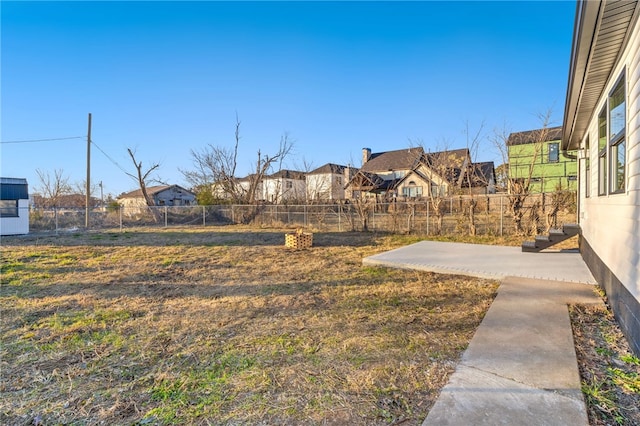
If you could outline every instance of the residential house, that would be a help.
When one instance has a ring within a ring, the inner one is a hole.
[[[561,150],[579,150],[579,206],[578,219],[581,232],[580,250],[584,259],[597,281],[605,290],[613,312],[636,354],[640,354],[640,23],[640,1],[585,1],[578,2],[565,107]]]
[[[148,194],[153,200],[154,206],[188,206],[196,204],[196,194],[178,185],[163,185],[159,186],[152,186],[146,188]],[[120,195],[117,199],[118,204],[124,208],[125,212],[136,213],[142,209],[147,207],[147,203],[140,189]]]
[[[262,179],[262,200],[272,203],[279,203],[291,201],[305,201],[306,197],[306,190],[305,175],[303,172],[284,169],[270,175],[266,176]]]
[[[423,148],[419,147],[405,149],[378,153],[373,153],[367,148],[363,148],[363,163],[360,169],[349,182],[349,186],[356,196],[360,194],[375,194],[387,199],[399,197],[416,198],[434,196],[443,196],[468,191],[474,194],[495,192],[495,171],[492,162],[472,164],[468,149],[461,149],[431,153],[425,153]]]
[[[510,181],[517,180],[525,181],[530,178],[530,191],[535,193],[552,192],[558,189],[566,189],[575,190],[577,186],[577,163],[575,151],[567,152],[560,149],[562,134],[562,127],[552,127],[520,132],[510,134],[507,141],[508,161],[509,165],[508,170]]]
[[[264,189],[262,180],[258,180],[258,174],[251,174],[245,177],[237,179],[236,183],[239,195],[242,195],[245,200],[264,201]],[[253,185],[253,197],[249,197],[247,196],[251,190]],[[228,194],[225,195],[228,197]]]
[[[310,201],[328,201],[343,200],[348,197],[345,188],[351,177],[358,170],[350,167],[331,163],[328,163],[306,174],[306,183],[307,199]]]
[[[20,178],[16,178],[0,177],[0,235],[16,235],[29,233],[29,203],[28,184],[26,179]]]

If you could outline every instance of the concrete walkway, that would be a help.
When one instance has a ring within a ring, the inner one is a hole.
[[[423,424],[428,425],[588,425],[586,409],[580,387],[580,381],[567,305],[571,303],[603,303],[593,290],[594,280],[578,253],[522,253],[519,248],[435,242],[421,242],[416,244],[366,258],[363,264],[386,266],[500,279],[501,283],[497,296],[476,332],[456,369]]]

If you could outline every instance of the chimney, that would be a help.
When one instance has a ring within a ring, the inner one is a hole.
[[[371,149],[369,148],[363,148],[362,151],[362,165],[363,165],[370,159],[371,155]]]

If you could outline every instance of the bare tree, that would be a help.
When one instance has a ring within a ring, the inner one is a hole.
[[[78,195],[86,196],[86,179],[85,181],[84,179],[79,182],[74,182],[72,189],[75,194],[80,194]],[[93,184],[93,182],[90,186],[90,195],[92,198],[95,192],[96,192],[99,185]]]
[[[274,155],[263,155],[259,149],[255,172],[248,177],[249,181],[248,189],[244,191],[242,200],[247,204],[252,204],[256,202],[259,191],[259,187],[263,184],[264,178],[277,167],[277,171],[282,170],[282,166],[283,162],[293,149],[293,142],[290,138],[288,133],[285,132],[281,137],[278,150]],[[279,179],[276,184],[273,202],[278,203],[282,194],[282,190]]]
[[[575,195],[573,191],[564,190],[558,185],[554,193],[551,194],[551,201],[545,213],[545,220],[546,224],[545,229],[545,233],[549,232],[551,228],[558,228],[558,213],[562,210],[568,208],[573,203]]]
[[[136,169],[136,174],[128,173],[127,174],[136,181],[140,189],[145,202],[152,214],[155,221],[159,222],[160,218],[159,213],[154,209],[155,203],[153,199],[149,194],[147,189],[148,183],[152,180],[151,177],[152,173],[161,167],[159,163],[153,163],[148,169],[144,170],[142,161],[138,161],[135,156],[135,153],[129,148],[127,148],[128,153]]]
[[[240,202],[243,197],[235,175],[236,173],[238,150],[240,139],[240,127],[241,123],[236,115],[235,134],[235,142],[233,148],[221,147],[209,144],[204,148],[200,150],[191,149],[191,155],[195,169],[191,170],[181,170],[182,174],[197,192],[199,201],[201,199],[212,200],[207,194],[201,194],[202,192],[212,194],[214,199],[225,198],[229,199],[233,202]]]
[[[36,173],[39,179],[40,185],[35,189],[40,192],[43,198],[43,201],[46,207],[60,207],[60,201],[66,196],[72,193],[72,188],[69,182],[69,178],[64,175],[64,171],[61,169],[54,170],[52,175],[47,171],[36,169]]]
[[[265,177],[276,165],[281,168],[282,162],[290,153],[293,147],[293,143],[286,132],[281,138],[278,151],[272,155],[265,155],[259,150],[257,154],[257,160],[254,173],[242,180],[238,179],[236,173],[238,162],[238,150],[241,138],[240,133],[241,121],[236,117],[234,146],[231,148],[209,144],[201,150],[191,150],[191,155],[195,168],[191,170],[180,170],[185,178],[196,190],[205,191],[211,191],[217,199],[226,199],[232,202],[247,204],[254,204],[261,199],[260,187]],[[198,197],[204,199],[210,197]]]
[[[456,181],[456,169],[460,170],[467,166],[467,160],[461,158],[449,149],[449,141],[443,139],[439,144],[438,151],[434,152],[427,152],[421,139],[411,143],[421,147],[425,153],[422,161],[426,167],[425,173],[430,182],[430,187],[425,191],[436,220],[436,225],[434,231],[436,235],[442,234],[443,228],[444,216],[446,209],[445,197],[449,195],[454,191],[451,189],[456,187],[460,183]]]
[[[468,188],[469,202],[468,208],[466,212],[468,220],[469,234],[473,236],[477,235],[477,230],[475,220],[475,210],[477,205],[477,201],[473,196],[473,187],[478,184],[489,185],[482,171],[477,169],[475,161],[480,144],[483,137],[484,121],[475,133],[471,133],[469,122],[466,120],[465,125],[466,147],[469,153],[469,157],[467,164],[463,165],[463,169],[461,172],[461,177]]]
[[[510,133],[504,126],[502,129],[495,130],[491,139],[494,145],[502,156],[503,164],[508,164],[506,171],[506,181],[510,211],[513,217],[514,223],[515,233],[520,235],[526,232],[523,226],[522,222],[525,212],[525,203],[531,192],[531,185],[533,180],[534,168],[542,152],[543,142],[548,140],[551,114],[551,109],[543,114],[540,114],[541,128],[533,131],[528,134],[528,143],[532,147],[532,151],[526,163],[518,165],[518,170],[525,170],[522,174],[516,174],[516,169],[515,165],[509,163],[509,146],[508,142]]]

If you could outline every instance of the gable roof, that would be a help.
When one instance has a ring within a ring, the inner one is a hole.
[[[468,148],[462,148],[460,149],[439,151],[437,152],[430,152],[425,155],[427,165],[432,166],[436,163],[441,162],[446,163],[443,165],[450,167],[463,167],[465,160],[470,160],[470,154]]]
[[[190,194],[195,195],[194,193],[178,185],[160,185],[156,186],[146,187],[148,195],[152,196],[158,193],[171,188],[174,187],[178,188]],[[126,193],[121,194],[118,198],[120,199],[125,198],[139,198],[143,197],[141,189],[138,189],[133,191]]]
[[[346,166],[336,164],[332,163],[328,163],[315,169],[307,173],[307,175],[322,174],[342,174],[346,168]]]
[[[370,154],[371,158],[362,165],[361,170],[365,172],[383,172],[399,170],[409,170],[415,168],[419,163],[424,153],[423,148],[419,147]]]
[[[491,182],[495,183],[495,170],[494,163],[491,161],[487,162],[473,163],[468,171],[471,175],[470,180],[471,187],[482,187],[487,186]],[[462,187],[469,187],[469,183],[466,177],[462,179]]]
[[[354,190],[370,192],[382,192],[394,188],[400,179],[385,180],[377,174],[359,170],[349,182],[346,186],[352,186]]]
[[[456,185],[461,186],[462,170],[470,161],[470,154],[467,148],[426,153],[422,147],[404,149],[373,154],[349,183],[354,189],[365,190],[372,192],[396,188],[409,175],[416,173],[421,179],[430,180],[424,174],[419,171],[419,166],[424,165],[440,175],[444,180]],[[376,174],[391,171],[410,171],[399,179],[385,180]],[[362,182],[363,178],[368,178],[368,182]]]
[[[507,142],[507,146],[519,145],[542,142],[561,140],[562,136],[562,126],[557,126],[559,127],[545,128],[525,131],[512,133],[509,136]]]
[[[305,173],[303,172],[292,170],[282,169],[277,172],[270,175],[264,177],[264,179],[275,179],[280,178],[298,180],[305,180]]]

